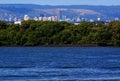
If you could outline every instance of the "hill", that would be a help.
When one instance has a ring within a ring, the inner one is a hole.
[[[0,19],[8,19],[9,17],[13,18],[16,17],[22,19],[25,14],[27,14],[32,18],[36,16],[38,17],[42,15],[40,14],[46,14],[44,15],[49,16],[56,15],[58,11],[58,10],[62,10],[62,14],[70,18],[81,17],[87,18],[89,19],[93,18],[91,19],[96,19],[97,17],[101,17],[103,19],[114,19],[116,17],[120,18],[120,6],[97,6],[81,5],[62,5],[56,6],[46,5],[42,5],[26,4],[0,4]]]

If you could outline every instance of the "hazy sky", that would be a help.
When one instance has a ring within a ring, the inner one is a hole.
[[[0,0],[0,4],[12,4],[10,3],[15,4],[19,4],[17,3],[22,4],[34,4],[47,5],[120,5],[120,0]]]

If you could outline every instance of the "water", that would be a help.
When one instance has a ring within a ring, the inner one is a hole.
[[[120,81],[120,48],[99,47],[1,47],[0,50],[0,81]]]

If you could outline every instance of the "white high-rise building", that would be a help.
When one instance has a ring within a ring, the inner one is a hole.
[[[41,21],[44,19],[41,17],[37,18]]]
[[[28,15],[24,15],[24,19],[25,21],[29,20],[29,16]]]
[[[52,21],[57,21],[56,16],[52,16]]]
[[[43,21],[47,21],[49,19],[47,17],[43,17]]]
[[[48,21],[52,21],[52,17],[48,17]]]
[[[80,17],[77,17],[76,21],[78,22],[82,22],[81,21]]]

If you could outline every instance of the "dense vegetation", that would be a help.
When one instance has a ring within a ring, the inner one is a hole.
[[[3,21],[0,21],[0,45],[3,46],[31,46],[48,45],[101,45],[120,46],[120,22],[118,21],[113,21],[105,25],[101,23],[99,23],[96,25],[95,23],[87,22],[82,22],[78,25],[70,24],[72,23],[62,22],[44,21],[38,21],[31,20],[27,21],[23,21],[21,25],[9,24]]]

